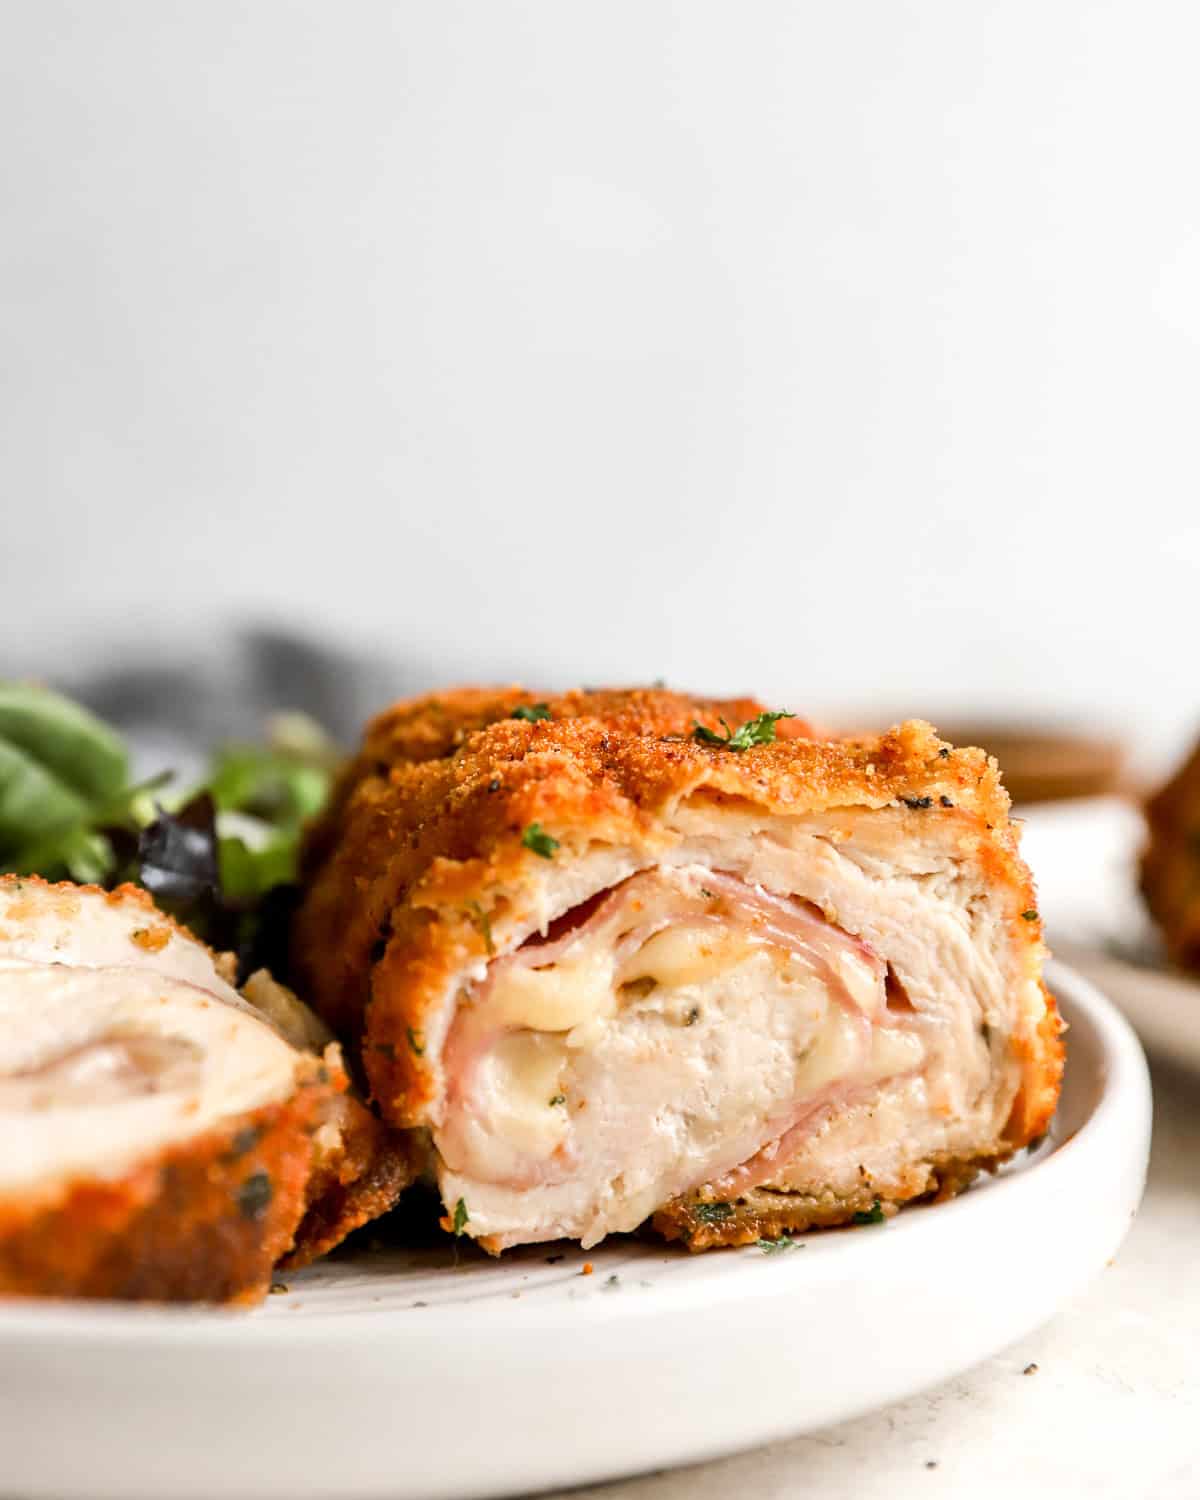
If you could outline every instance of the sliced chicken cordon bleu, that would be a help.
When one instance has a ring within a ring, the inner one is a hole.
[[[492,1250],[568,1236],[588,1245],[646,1222],[695,1250],[885,1214],[911,1198],[953,1192],[1044,1132],[1056,1104],[1062,1061],[1058,1013],[1042,982],[1042,926],[995,765],[982,751],[951,749],[924,723],[907,723],[876,739],[818,740],[800,722],[764,714],[752,699],[725,703],[652,690],[574,694],[542,701],[517,690],[466,690],[399,705],[375,721],[307,850],[306,893],[295,927],[294,960],[313,1005],[358,1049],[383,1118],[421,1134],[440,1185],[448,1225]]]
[[[301,1264],[392,1203],[411,1175],[407,1148],[350,1096],[338,1048],[317,1018],[264,973],[253,977],[243,997],[230,983],[229,965],[159,911],[145,892],[127,886],[114,891],[9,876],[0,878],[0,1294],[251,1302],[265,1292],[278,1260]]]

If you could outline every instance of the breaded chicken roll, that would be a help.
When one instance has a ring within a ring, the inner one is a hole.
[[[913,1197],[954,1191],[1043,1132],[1056,1104],[1062,1059],[1057,1012],[1041,981],[1041,926],[995,765],[979,750],[954,750],[919,722],[858,742],[817,741],[746,699],[729,705],[662,692],[582,693],[538,703],[527,694],[468,691],[401,705],[376,720],[311,847],[293,955],[313,1003],[357,1046],[384,1119],[426,1135],[450,1226],[492,1250],[568,1236],[588,1246],[647,1221],[696,1250],[880,1214]]]
[[[251,1301],[266,1292],[272,1268],[284,1254],[301,1264],[393,1200],[410,1177],[408,1153],[346,1090],[339,1050],[320,1021],[265,975],[255,976],[245,998],[230,985],[224,963],[158,911],[145,893],[128,886],[114,892],[12,876],[0,878],[0,1294],[223,1301]]]
[[[1150,837],[1142,856],[1141,888],[1151,914],[1160,929],[1171,959],[1183,968],[1200,974],[1200,745],[1196,746],[1186,761],[1146,804],[1145,813]]]

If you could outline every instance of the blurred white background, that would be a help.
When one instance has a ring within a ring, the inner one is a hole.
[[[405,663],[406,681],[522,676],[541,684],[654,677],[708,690],[755,688],[771,699],[825,712],[913,712],[957,718],[968,708],[1109,722],[1169,751],[1200,719],[1196,658],[1200,554],[1199,14],[1193,6],[1053,0],[715,4],[696,0],[488,0],[433,4],[8,0],[0,65],[3,582],[6,669],[54,671],[127,652],[194,650],[230,619],[279,621]]]

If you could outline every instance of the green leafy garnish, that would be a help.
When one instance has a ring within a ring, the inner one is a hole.
[[[424,1043],[419,1039],[418,1035],[412,1026],[407,1026],[406,1031],[409,1047],[416,1056],[423,1056],[424,1050]]]
[[[698,1202],[692,1207],[696,1218],[705,1223],[719,1223],[733,1216],[735,1210],[731,1203],[720,1201],[715,1202]]]
[[[460,1197],[456,1203],[453,1216],[452,1229],[456,1238],[462,1235],[469,1220],[468,1210],[464,1199]]]
[[[301,713],[280,714],[269,720],[267,740],[263,745],[237,743],[224,746],[214,753],[204,787],[212,797],[218,820],[221,891],[228,900],[250,903],[272,888],[295,880],[302,827],[324,807],[340,757],[338,752],[318,725]]]
[[[717,733],[694,721],[693,736],[698,742],[740,752],[755,746],[769,744],[776,740],[776,722],[795,717],[794,713],[786,712],[764,711],[754,719],[746,721],[734,732],[723,717],[718,719],[725,731],[724,735]]]
[[[0,683],[0,740],[18,749],[85,801],[113,798],[128,782],[129,755],[118,733],[75,702],[42,687],[14,682]]]
[[[1035,909],[1027,909],[1021,913],[1022,918],[1027,921],[1036,921],[1039,917],[1039,912]]]
[[[88,882],[103,882],[114,874],[136,839],[137,826],[151,813],[146,784],[129,785],[129,756],[117,733],[78,704],[45,688],[16,682],[0,683],[0,871]]]
[[[549,1103],[549,1107],[555,1107],[566,1103],[565,1094],[559,1093],[550,1098]]]
[[[797,1242],[787,1234],[775,1239],[760,1238],[756,1242],[757,1247],[765,1254],[772,1254],[781,1253],[795,1248]]]
[[[542,829],[539,823],[535,821],[530,823],[522,835],[522,845],[544,858],[553,858],[554,852],[560,847],[560,843]]]
[[[302,714],[282,714],[269,721],[267,743],[230,745],[213,755],[205,782],[193,789],[163,788],[174,779],[170,771],[134,784],[129,779],[130,756],[120,734],[76,703],[44,688],[0,681],[0,871],[95,883],[111,888],[128,879],[145,887],[165,911],[182,921],[213,946],[238,952],[243,974],[263,965],[283,973],[302,827],[325,803],[340,756],[322,730]]]
[[[541,702],[530,705],[522,705],[514,709],[511,716],[514,719],[532,722],[551,719],[551,714],[547,703]]]
[[[884,1223],[886,1218],[882,1208],[880,1200],[876,1198],[870,1210],[856,1212],[853,1216],[851,1222],[855,1225],[874,1225]]]
[[[341,757],[319,726],[303,714],[291,713],[274,716],[269,722],[267,744],[234,743],[221,748],[213,758],[206,784],[219,812],[240,812],[277,826],[300,824],[320,811],[325,802],[331,777]]]

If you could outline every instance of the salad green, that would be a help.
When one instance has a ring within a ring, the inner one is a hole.
[[[245,963],[261,958],[263,942],[279,949],[279,925],[290,910],[303,826],[323,808],[342,755],[321,728],[301,713],[279,714],[268,721],[265,743],[234,743],[216,748],[201,784],[181,787],[170,769],[139,783],[132,780],[129,748],[115,729],[72,700],[39,685],[0,681],[0,871],[114,886],[128,880],[145,886],[165,908],[213,944],[238,950]]]

